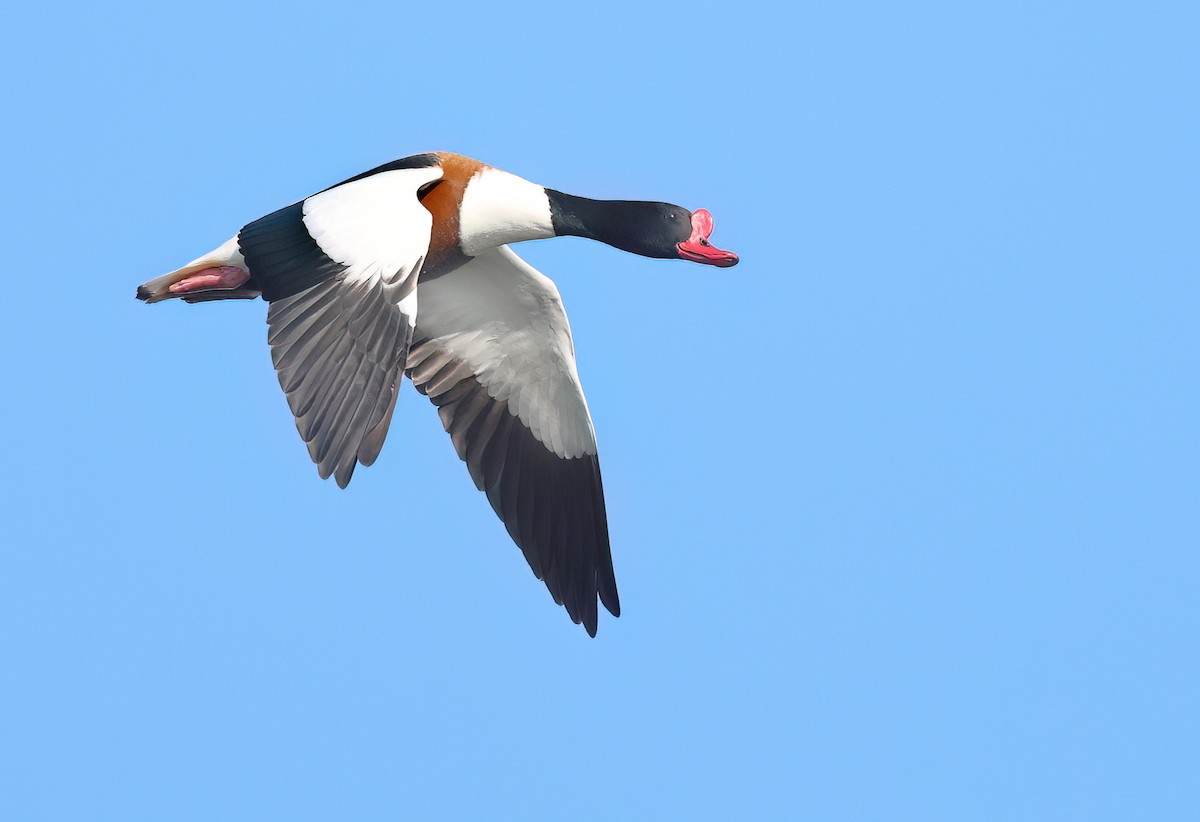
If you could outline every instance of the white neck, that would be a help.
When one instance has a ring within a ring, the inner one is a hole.
[[[547,238],[555,236],[548,197],[544,188],[501,170],[486,167],[470,180],[463,195],[459,218],[460,247],[467,256],[475,256],[487,250],[504,244],[526,240]]]

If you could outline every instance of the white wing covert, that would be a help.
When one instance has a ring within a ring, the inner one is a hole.
[[[420,188],[441,178],[443,170],[426,154],[377,168],[246,225],[237,238],[253,283],[268,302],[268,336],[275,368],[301,435],[323,479],[333,474],[340,487],[347,486],[357,463],[369,465],[377,458],[387,431],[413,333],[417,307],[417,280],[430,243],[432,216],[417,200]]]
[[[504,245],[477,257],[449,273],[421,283],[417,290],[421,307],[407,371],[415,386],[432,400],[460,458],[464,460],[477,487],[484,492],[538,578],[544,580],[554,599],[594,637],[597,626],[597,598],[616,616],[619,609],[594,431],[578,376],[567,318],[556,285]]]

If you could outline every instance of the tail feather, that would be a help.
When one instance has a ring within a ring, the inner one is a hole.
[[[170,292],[170,287],[192,273],[210,267],[212,263],[202,262],[194,263],[156,278],[138,286],[136,294],[137,299],[150,303],[154,303],[183,295]]]
[[[170,291],[172,286],[194,273],[210,268],[225,266],[233,266],[246,270],[246,264],[238,246],[237,236],[217,248],[180,268],[148,281],[137,287],[136,298],[150,304],[173,298],[181,298],[190,303],[229,299],[251,299],[259,296],[259,291],[251,281],[237,288],[198,290],[180,293]]]
[[[179,295],[170,296],[178,296],[185,302],[191,304],[222,300],[236,300],[255,299],[261,296],[261,291],[251,284],[232,289],[214,289]]]

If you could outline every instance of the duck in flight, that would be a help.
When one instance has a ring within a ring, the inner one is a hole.
[[[568,235],[590,238],[638,255],[729,267],[739,258],[710,244],[712,214],[658,202],[592,200],[548,189],[461,155],[438,152],[412,156],[374,168],[245,225],[231,240],[183,267],[137,287],[137,298],[150,304],[177,297],[188,303],[263,297],[267,302],[268,341],[279,381],[319,474],[346,488],[358,463],[369,466],[377,459],[389,426],[403,374],[433,402],[460,458],[555,601],[594,637],[598,619],[597,599],[616,617],[619,610],[595,435],[577,371],[570,329],[557,286],[510,250],[510,243]]]

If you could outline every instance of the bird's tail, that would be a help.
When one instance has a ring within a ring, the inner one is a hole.
[[[189,303],[234,299],[254,299],[262,293],[251,279],[235,237],[221,246],[180,268],[138,286],[136,295],[139,300],[152,303],[178,297]]]

